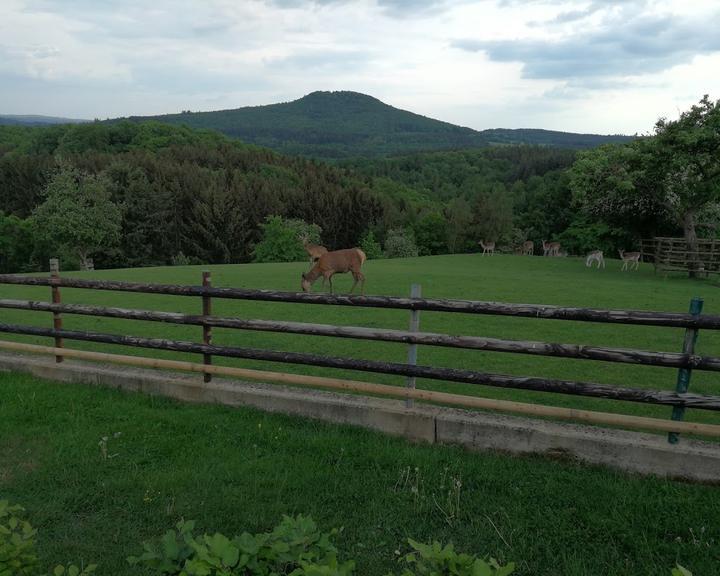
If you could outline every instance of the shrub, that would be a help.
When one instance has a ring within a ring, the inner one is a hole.
[[[184,576],[276,575],[311,576],[350,576],[354,570],[354,562],[338,563],[337,551],[331,539],[339,531],[335,530],[328,533],[321,533],[311,518],[299,515],[295,517],[285,516],[279,525],[271,532],[252,535],[246,532],[232,539],[220,534],[197,536],[193,534],[194,523],[181,521],[176,526],[177,530],[170,530],[156,542],[145,542],[142,555],[128,558],[131,564],[149,569],[151,573]]]
[[[255,247],[253,254],[255,262],[278,262],[301,261],[307,258],[301,238],[307,236],[309,243],[320,243],[321,228],[315,224],[309,224],[299,219],[285,219],[280,216],[268,216],[265,223],[261,225],[262,231],[262,238]]]
[[[380,244],[375,238],[375,236],[372,230],[368,230],[360,241],[360,247],[366,255],[368,259],[378,259],[383,257],[382,248]]]
[[[415,223],[414,228],[416,241],[420,255],[435,255],[447,252],[447,238],[448,222],[442,214],[436,213],[428,213]]]
[[[388,231],[385,244],[385,253],[387,258],[393,258],[414,257],[418,256],[418,249],[415,243],[415,239],[411,231],[406,229],[394,229]]]

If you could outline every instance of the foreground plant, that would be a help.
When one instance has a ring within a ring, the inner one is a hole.
[[[144,551],[141,555],[128,558],[130,564],[151,569],[157,574],[185,576],[234,576],[239,575],[278,576],[282,575],[303,576],[350,576],[356,564],[352,561],[340,563],[337,559],[337,550],[332,541],[338,530],[322,533],[311,518],[299,515],[295,517],[285,516],[279,525],[270,532],[252,535],[246,532],[231,539],[221,534],[194,536],[194,522],[179,522],[174,530],[169,530],[156,542],[144,542]]]
[[[512,562],[502,567],[493,557],[486,560],[473,556],[456,552],[452,544],[443,545],[436,541],[431,545],[423,544],[410,539],[408,541],[414,551],[406,555],[403,560],[411,566],[403,571],[401,576],[508,576],[514,572],[515,566]]]

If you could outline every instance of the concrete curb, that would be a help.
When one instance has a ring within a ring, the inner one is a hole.
[[[0,370],[26,373],[46,379],[95,385],[170,397],[185,401],[250,407],[337,423],[359,426],[418,441],[461,445],[473,450],[558,456],[642,474],[709,482],[720,482],[720,444],[684,439],[677,445],[670,445],[664,436],[456,409],[419,404],[412,408],[406,408],[403,401],[373,398],[277,385],[250,383],[216,378],[209,384],[202,383],[200,376],[71,361],[56,364],[52,358],[0,353]]]

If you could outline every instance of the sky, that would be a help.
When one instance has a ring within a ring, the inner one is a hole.
[[[349,90],[369,94],[393,106],[471,128],[541,128],[576,132],[641,134],[650,132],[659,117],[674,118],[706,95],[720,100],[720,0],[201,0],[0,0],[0,114],[39,114],[88,119],[234,108],[291,101],[317,90]]]

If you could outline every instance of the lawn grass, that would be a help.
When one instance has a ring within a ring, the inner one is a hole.
[[[366,263],[367,294],[408,295],[411,283],[421,283],[424,296],[544,304],[685,312],[692,295],[705,298],[705,313],[720,314],[720,289],[708,281],[692,281],[679,277],[664,278],[653,274],[652,267],[644,264],[637,272],[620,272],[620,261],[608,259],[608,269],[587,269],[581,259],[504,256],[482,257],[476,254],[370,261]],[[681,351],[684,330],[679,329],[443,313],[422,312],[421,330],[502,338],[626,347],[673,352]],[[419,364],[473,369],[491,372],[578,380],[674,391],[677,371],[665,368],[420,346]],[[203,268],[213,271],[213,285],[298,291],[301,271],[307,269],[307,263],[289,263],[148,268],[69,273],[75,277],[199,285]],[[407,328],[409,312],[403,311],[294,304],[213,300],[214,313],[220,315],[392,328]],[[406,345],[334,338],[213,329],[215,344],[309,352],[401,362],[406,360]],[[489,397],[666,418],[670,408],[588,398],[442,382],[418,380],[418,387]],[[63,301],[70,302],[200,313],[200,298],[63,289]],[[64,326],[70,328],[199,341],[202,329],[197,327],[65,315]],[[332,375],[400,385],[405,381],[400,377],[218,358],[215,363],[309,374]],[[67,346],[140,355],[199,360],[195,356],[68,341]],[[690,391],[705,394],[720,394],[720,376],[716,373],[694,371]],[[50,325],[50,314],[0,310],[0,321]],[[50,289],[0,285],[0,296],[47,300]],[[720,356],[720,333],[705,330],[700,333],[697,349],[700,354]],[[687,420],[720,424],[718,414],[689,409]],[[348,290],[352,279],[347,275],[336,278],[336,290]],[[48,344],[50,339],[17,337],[25,341]]]
[[[455,447],[415,444],[368,431],[246,409],[184,404],[167,399],[103,389],[41,381],[24,375],[0,373],[0,497],[24,504],[39,533],[41,559],[46,566],[69,561],[99,561],[102,575],[138,575],[124,560],[139,551],[139,542],[159,535],[181,518],[196,519],[199,530],[229,534],[270,529],[285,513],[311,514],[323,529],[344,526],[338,542],[342,557],[358,560],[358,575],[380,576],[395,568],[396,550],[407,551],[406,539],[453,541],[457,548],[517,562],[519,576],[666,576],[677,561],[699,576],[717,575],[720,564],[720,490],[716,487],[637,477],[602,468],[540,458],[471,453]],[[98,442],[108,435],[108,459],[102,457]]]

